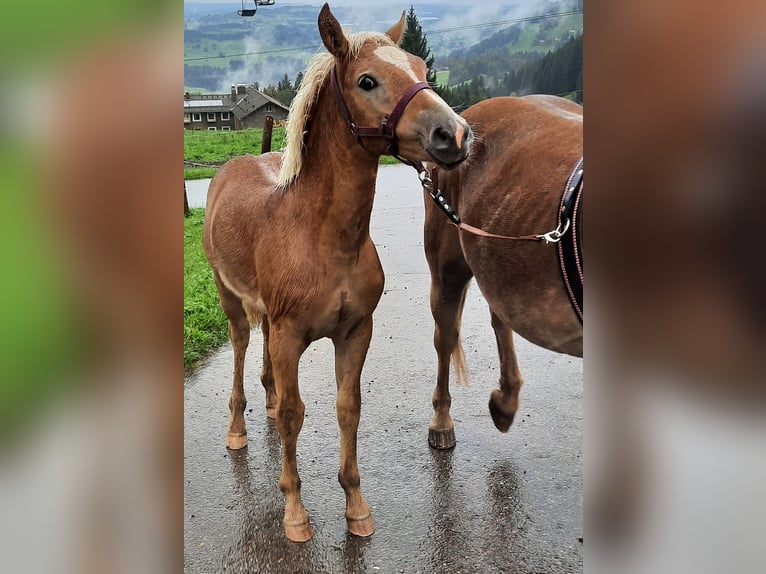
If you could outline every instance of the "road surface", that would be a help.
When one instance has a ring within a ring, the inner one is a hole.
[[[225,442],[234,353],[227,343],[185,381],[185,572],[408,573],[582,572],[582,359],[549,352],[516,337],[517,352],[524,379],[520,410],[508,434],[500,434],[493,424],[486,404],[499,376],[498,358],[486,304],[474,283],[465,307],[462,331],[471,384],[451,387],[457,444],[453,451],[434,451],[427,443],[436,360],[429,304],[429,278],[422,246],[423,196],[415,171],[405,166],[382,166],[371,229],[386,275],[386,288],[374,316],[374,334],[362,376],[362,408],[358,452],[363,493],[371,506],[377,532],[365,540],[346,534],[344,493],[338,483],[339,435],[335,414],[335,389],[332,345],[327,339],[314,343],[305,353],[300,364],[300,384],[307,415],[297,446],[303,500],[314,526],[314,538],[306,544],[289,543],[282,532],[283,498],[278,486],[281,465],[280,442],[274,423],[266,418],[263,389],[260,385],[261,334],[253,330],[245,371],[249,446],[241,451],[226,451]],[[204,206],[206,180],[187,186],[191,206]]]

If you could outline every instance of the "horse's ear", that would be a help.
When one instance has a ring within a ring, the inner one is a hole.
[[[318,19],[318,26],[321,38],[329,52],[339,59],[345,58],[348,54],[349,50],[349,44],[340,24],[331,12],[327,3],[325,3],[320,12]]]
[[[397,45],[400,43],[405,25],[405,16],[406,12],[403,10],[400,20],[386,32],[387,36]]]

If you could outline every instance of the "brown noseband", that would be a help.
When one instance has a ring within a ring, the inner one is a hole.
[[[406,107],[417,93],[425,89],[432,89],[428,82],[419,82],[412,85],[406,90],[385,122],[380,127],[360,127],[352,120],[347,106],[343,98],[338,81],[335,68],[331,72],[331,85],[340,112],[352,134],[362,146],[361,137],[380,138],[384,139],[386,152],[407,164],[412,165],[411,161],[398,157],[398,144],[395,132],[396,126]]]

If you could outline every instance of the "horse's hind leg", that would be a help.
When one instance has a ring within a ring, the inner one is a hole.
[[[229,331],[234,352],[234,367],[232,392],[229,402],[229,406],[231,414],[228,427],[226,444],[228,448],[236,450],[245,447],[247,443],[247,434],[244,416],[244,411],[247,403],[244,391],[244,364],[246,352],[249,343],[251,326],[239,298],[223,284],[218,273],[214,271],[214,278],[219,292],[221,305],[229,321]]]
[[[517,363],[512,330],[492,311],[492,326],[494,330],[500,359],[500,389],[492,390],[489,406],[491,416],[496,427],[502,432],[507,432],[511,425],[518,408],[519,393],[522,383],[522,378]]]
[[[263,336],[263,361],[261,375],[261,381],[266,393],[266,411],[269,418],[275,419],[277,410],[277,397],[271,357],[269,350],[269,341],[270,325],[268,317],[264,315],[261,320],[261,328]]]
[[[437,352],[437,381],[432,400],[435,413],[429,425],[429,444],[435,449],[449,449],[454,447],[456,442],[453,422],[450,415],[451,397],[449,390],[450,360],[454,353],[459,376],[464,368],[462,350],[459,341],[461,315],[471,275],[466,267],[459,266],[447,272],[443,269],[437,272],[432,271],[431,300],[431,310],[435,322],[434,345]]]
[[[360,479],[357,462],[357,433],[361,410],[360,377],[372,334],[372,318],[367,316],[362,323],[352,328],[350,332],[334,339],[335,352],[337,392],[336,407],[341,439],[341,461],[338,479],[346,494],[346,516],[349,533],[359,536],[370,536],[374,531],[374,525],[367,502],[361,494]]]

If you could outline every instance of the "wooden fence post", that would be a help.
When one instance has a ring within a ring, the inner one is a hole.
[[[261,154],[266,153],[271,151],[272,139],[272,134],[274,119],[271,115],[267,115],[265,118],[262,143]]]

